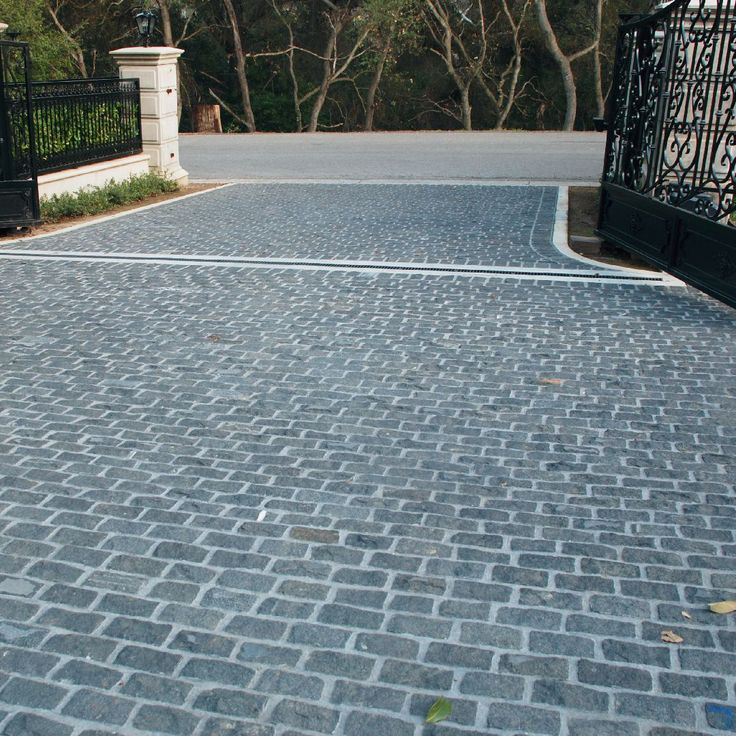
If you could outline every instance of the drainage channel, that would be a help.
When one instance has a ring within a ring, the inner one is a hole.
[[[23,260],[27,259],[61,261],[167,264],[174,265],[200,265],[237,268],[272,268],[315,270],[345,270],[371,272],[395,272],[475,276],[490,278],[512,278],[541,280],[590,281],[619,283],[672,284],[673,280],[663,274],[640,275],[624,272],[596,270],[499,267],[476,265],[459,265],[436,263],[420,263],[263,258],[139,253],[105,253],[65,251],[14,250],[0,252],[0,259]]]

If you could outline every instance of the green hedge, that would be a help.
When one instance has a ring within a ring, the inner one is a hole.
[[[112,182],[102,187],[88,188],[74,194],[55,195],[41,200],[41,214],[43,222],[55,222],[64,218],[87,216],[98,214],[119,206],[142,200],[157,194],[177,191],[178,186],[175,182],[156,174],[148,173],[119,182]]]
[[[36,133],[36,154],[41,161],[67,152],[85,149],[91,149],[132,140],[138,133],[138,120],[125,112],[122,103],[103,103],[85,106],[81,108],[71,103],[58,103],[53,106],[40,106],[34,109],[34,125]]]

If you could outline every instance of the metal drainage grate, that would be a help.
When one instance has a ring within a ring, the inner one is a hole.
[[[224,265],[232,267],[242,266],[297,267],[328,270],[333,269],[389,271],[413,273],[433,273],[482,275],[511,277],[515,276],[610,281],[622,281],[657,283],[663,282],[662,276],[654,274],[650,275],[580,270],[516,268],[451,265],[447,264],[398,263],[311,260],[307,259],[280,259],[215,256],[195,256],[164,254],[124,254],[106,253],[15,250],[0,252],[0,258],[35,258],[45,260],[73,260],[136,263],[150,262],[183,265]]]

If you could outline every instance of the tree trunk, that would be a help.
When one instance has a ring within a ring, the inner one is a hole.
[[[46,8],[50,15],[54,24],[70,44],[70,52],[75,64],[79,71],[81,77],[88,78],[89,75],[82,47],[79,41],[68,31],[59,18],[58,13],[58,7],[47,1]]]
[[[514,58],[514,64],[508,93],[505,104],[499,115],[495,128],[499,131],[503,129],[516,101],[516,94],[522,63],[522,58],[520,50]]]
[[[164,45],[170,47],[174,47],[174,43],[169,4],[168,5],[168,0],[158,0],[158,5],[160,13],[162,33]]]
[[[558,66],[561,74],[566,101],[566,109],[563,130],[568,131],[573,131],[577,112],[577,96],[574,76],[570,61],[561,49],[554,31],[548,18],[546,0],[536,0],[539,22],[546,47]]]
[[[472,131],[472,109],[470,101],[470,88],[468,84],[460,89],[461,97],[461,102],[462,122],[464,130],[468,131]]]
[[[384,46],[379,57],[368,92],[366,102],[366,115],[364,127],[364,131],[373,131],[376,103],[376,97],[381,81],[386,62],[391,48],[391,40],[395,25],[393,23],[389,32],[389,37]]]
[[[600,53],[596,50],[594,57],[594,82],[596,101],[596,112],[597,116],[602,118],[605,117],[605,99],[602,84],[602,77],[600,57]]]
[[[204,132],[209,133],[222,133],[223,131],[221,122],[220,105],[212,104],[198,104],[193,106],[192,112],[193,126],[194,132],[200,133]]]
[[[600,49],[601,34],[602,26],[603,6],[604,0],[597,0],[596,17],[596,39],[595,48],[593,52],[593,63],[594,85],[596,99],[597,117],[605,117],[605,100],[603,90]]]
[[[504,128],[516,101],[517,92],[523,60],[523,46],[520,36],[522,26],[524,22],[528,8],[531,0],[525,0],[518,22],[515,20],[507,0],[503,0],[503,9],[513,33],[514,54],[511,69],[511,76],[504,104],[503,96],[499,100],[502,104],[496,124],[496,129],[500,130]],[[503,85],[503,79],[507,75],[503,74],[501,79]],[[502,86],[500,90],[501,96],[504,91]]]
[[[311,133],[317,132],[320,114],[328,95],[329,87],[330,86],[328,78],[323,78],[323,81],[317,94],[315,100],[310,117],[310,122],[307,131]]]
[[[301,102],[299,92],[299,85],[294,66],[294,36],[292,24],[280,10],[276,0],[270,0],[270,4],[274,11],[286,28],[289,36],[289,48],[287,54],[289,75],[292,83],[292,98],[294,107],[296,132],[301,133],[303,129],[303,122],[301,108]]]
[[[338,19],[333,23],[328,42],[323,55],[323,73],[322,80],[313,105],[310,117],[308,132],[316,132],[318,128],[319,118],[320,114],[328,95],[331,84],[334,78],[333,63],[332,57],[334,52],[337,57],[337,40],[345,21],[342,19]]]
[[[157,0],[160,13],[163,40],[165,46],[172,47],[176,45],[174,40],[170,13],[169,0]],[[178,93],[177,98],[177,112],[179,121],[181,121],[184,100],[181,91],[181,71],[180,66],[181,62],[176,64],[177,86]]]
[[[455,64],[454,55],[454,46],[457,37],[449,13],[444,5],[433,0],[425,0],[427,8],[441,30],[436,30],[431,22],[427,23],[431,34],[442,50],[436,52],[444,61],[446,68],[460,95],[461,121],[463,128],[467,131],[472,130],[472,107],[470,101],[470,89],[472,84],[479,76],[482,63],[475,59],[470,59],[462,44],[459,45],[464,54],[468,67],[464,74],[459,71]]]
[[[295,72],[293,48],[292,47],[289,52],[288,64],[289,72],[292,83],[292,96],[295,114],[296,133],[297,132],[301,133],[303,129],[303,123],[299,92],[298,80]],[[293,47],[293,37],[292,35],[291,46]]]
[[[246,73],[246,61],[241,38],[238,17],[234,6],[232,0],[223,0],[226,11],[231,28],[236,59],[236,70],[242,101],[245,121],[247,130],[252,133],[256,131],[256,125],[250,97],[249,86]]]

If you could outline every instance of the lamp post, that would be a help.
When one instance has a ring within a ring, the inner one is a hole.
[[[156,20],[156,13],[152,11],[144,10],[135,15],[135,19],[139,35],[143,41],[143,45],[147,47],[150,45],[150,40],[155,28]]]

